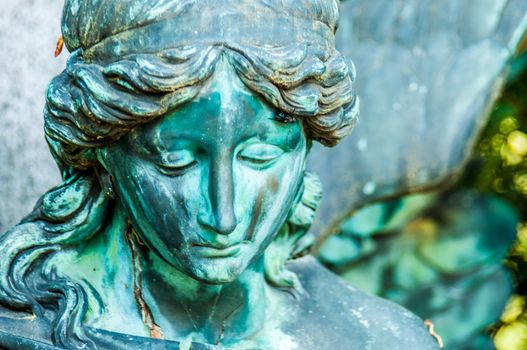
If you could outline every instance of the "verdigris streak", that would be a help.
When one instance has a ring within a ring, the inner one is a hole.
[[[44,116],[46,139],[62,173],[63,183],[42,196],[32,213],[0,238],[0,346],[10,349],[428,349],[437,347],[420,320],[402,308],[352,289],[305,254],[310,242],[307,232],[322,192],[316,176],[305,171],[305,159],[314,140],[330,147],[350,133],[358,113],[358,100],[353,90],[354,70],[334,47],[339,7],[337,0],[206,0],[94,1],[66,0],[63,16],[63,37],[71,55],[65,71],[50,82]]]

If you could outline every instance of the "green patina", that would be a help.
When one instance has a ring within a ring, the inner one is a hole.
[[[63,176],[63,183],[44,195],[30,216],[0,237],[0,302],[11,312],[32,312],[35,320],[27,330],[18,328],[15,349],[24,349],[28,337],[65,349],[240,349],[363,348],[368,344],[401,343],[399,349],[435,349],[420,320],[397,308],[352,290],[309,258],[302,258],[312,241],[307,233],[322,193],[317,177],[305,171],[305,159],[314,140],[331,147],[351,132],[358,112],[358,101],[353,90],[354,70],[334,47],[338,13],[338,0],[196,0],[107,1],[103,12],[97,2],[67,0],[63,15],[63,39],[71,53],[66,70],[49,83],[45,113],[46,140]],[[3,332],[8,326],[0,308],[0,347],[14,339]],[[391,329],[368,327],[379,318]],[[350,337],[349,329],[356,330],[357,337]]]

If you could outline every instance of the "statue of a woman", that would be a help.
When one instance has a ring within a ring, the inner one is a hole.
[[[107,0],[66,0],[63,16],[63,37],[71,55],[66,70],[50,82],[45,113],[45,135],[62,175],[64,183],[45,194],[27,218],[0,237],[0,348],[17,349],[436,349],[435,342],[419,319],[398,306],[350,288],[304,253],[310,242],[306,234],[321,194],[316,177],[305,172],[305,159],[313,140],[332,147],[352,130],[359,104],[353,91],[354,69],[334,47],[339,7],[337,0]]]

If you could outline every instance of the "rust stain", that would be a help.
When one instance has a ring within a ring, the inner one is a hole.
[[[134,236],[136,240],[136,241],[139,245],[143,246],[145,245],[143,241],[142,241],[140,237],[134,228],[132,227],[131,229],[132,233]]]
[[[277,178],[274,176],[270,176],[267,182],[269,188],[271,192],[276,193],[278,189],[279,185]]]
[[[527,52],[527,33],[523,38],[519,46],[518,51],[518,55],[523,54],[525,52]]]
[[[134,286],[134,296],[138,305],[144,324],[149,328],[150,332],[150,337],[157,339],[164,339],[164,335],[161,328],[154,322],[153,316],[150,309],[144,300],[140,287]]]
[[[137,248],[134,242],[134,236],[138,239],[137,234],[130,224],[129,229],[126,235],[130,248],[133,264],[133,271],[134,297],[141,315],[143,323],[147,326],[150,332],[150,337],[156,339],[164,339],[164,334],[160,326],[156,324],[150,308],[144,299],[142,292],[142,285],[140,271],[141,271]]]
[[[438,334],[436,333],[434,329],[434,325],[432,321],[430,320],[425,320],[425,322],[424,322],[429,332],[436,340],[440,348],[442,348],[444,347],[444,343],[442,337]]]
[[[251,241],[252,241],[257,221],[258,217],[258,213],[261,209],[263,201],[263,192],[259,192],[258,196],[255,203],[252,214],[251,221],[248,228],[248,233],[246,239],[246,240]]]
[[[54,56],[55,58],[59,56],[62,52],[64,47],[64,40],[63,36],[60,36],[57,41],[56,47],[55,49]]]

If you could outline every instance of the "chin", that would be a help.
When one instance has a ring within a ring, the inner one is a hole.
[[[244,272],[247,267],[244,263],[243,259],[238,258],[209,258],[207,259],[201,258],[192,265],[194,266],[189,268],[190,276],[195,279],[203,283],[219,285],[222,284],[228,284],[233,282]]]

